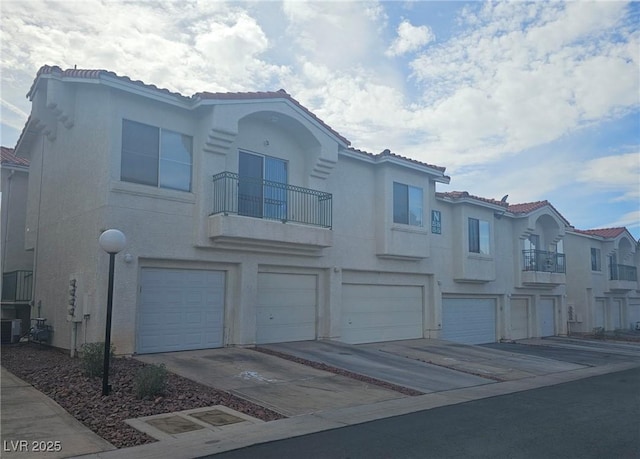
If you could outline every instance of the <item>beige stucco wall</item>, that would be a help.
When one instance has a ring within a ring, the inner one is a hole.
[[[347,151],[339,139],[290,104],[280,101],[204,104],[194,110],[97,85],[77,85],[77,90],[62,92],[73,99],[74,126],[58,125],[54,139],[42,136],[31,146],[32,176],[30,181],[27,223],[30,247],[37,248],[36,304],[41,301],[40,313],[54,328],[54,346],[70,348],[74,334],[77,344],[103,340],[108,258],[96,243],[102,230],[115,227],[127,234],[128,246],[116,259],[112,340],[120,353],[135,353],[139,276],[142,267],[165,267],[221,270],[226,272],[225,344],[255,344],[258,273],[268,271],[317,273],[319,281],[317,338],[340,339],[341,291],[345,271],[350,279],[408,279],[424,288],[424,337],[440,337],[442,296],[496,298],[499,309],[497,339],[511,339],[510,298],[529,304],[531,336],[537,336],[537,304],[552,298],[556,306],[556,333],[563,334],[567,330],[565,284],[524,285],[521,280],[523,242],[527,234],[540,231],[542,241],[563,239],[564,223],[548,209],[527,218],[501,214],[498,206],[468,201],[459,204],[436,198],[434,176],[409,164],[403,167],[391,161],[379,161]],[[289,184],[333,193],[333,229],[320,229],[331,234],[314,248],[297,251],[295,243],[275,245],[267,241],[282,239],[280,226],[248,218],[245,223],[264,233],[263,241],[238,240],[220,244],[212,234],[233,232],[233,223],[223,230],[211,230],[212,175],[224,171],[237,172],[239,149],[285,159],[289,165]],[[120,181],[121,119],[125,118],[193,136],[193,175],[191,192],[169,190]],[[423,188],[423,228],[393,224],[393,181]],[[484,256],[468,253],[468,217],[489,221],[491,232],[491,254]],[[67,316],[68,282],[71,275],[79,280],[79,305],[73,319]],[[430,221],[432,208],[442,212],[442,235],[431,234]],[[47,110],[37,99],[34,103],[35,114]],[[568,267],[575,263],[565,243]]]

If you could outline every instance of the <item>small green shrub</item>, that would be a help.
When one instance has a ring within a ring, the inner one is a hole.
[[[140,369],[136,374],[134,382],[134,387],[136,396],[138,399],[142,399],[159,395],[164,394],[166,387],[168,373],[164,364],[157,365],[151,364]]]
[[[105,342],[97,342],[95,343],[87,343],[82,345],[80,351],[80,358],[81,358],[84,370],[84,374],[89,377],[100,377],[103,375],[104,357],[104,350]],[[113,359],[115,352],[115,348],[112,343],[110,350],[110,359]]]

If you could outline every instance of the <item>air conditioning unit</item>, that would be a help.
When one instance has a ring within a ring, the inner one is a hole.
[[[3,344],[18,343],[20,339],[21,335],[21,319],[2,319],[2,328],[1,332]]]

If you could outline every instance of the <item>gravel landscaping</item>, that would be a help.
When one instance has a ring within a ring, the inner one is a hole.
[[[223,391],[207,387],[169,372],[166,391],[163,396],[156,397],[152,400],[138,400],[134,393],[134,375],[146,364],[130,358],[116,358],[112,364],[109,379],[112,389],[109,396],[102,396],[102,377],[90,378],[83,375],[81,359],[71,358],[66,352],[32,343],[23,343],[15,345],[3,345],[1,349],[1,364],[5,368],[54,400],[73,416],[97,434],[118,448],[136,446],[156,441],[124,423],[125,419],[134,418],[216,405],[222,405],[265,421],[280,419],[285,416]]]

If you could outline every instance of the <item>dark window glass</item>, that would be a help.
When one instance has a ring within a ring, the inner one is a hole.
[[[407,185],[394,182],[393,185],[393,219],[394,223],[409,224],[409,193]]]
[[[468,222],[469,228],[468,227],[469,237],[469,252],[478,253],[480,252],[479,224],[479,220],[473,218],[469,218]]]
[[[121,170],[121,180],[126,181],[156,186],[158,185],[158,162],[159,140],[159,129],[148,125],[127,120],[123,120],[122,141]]]

